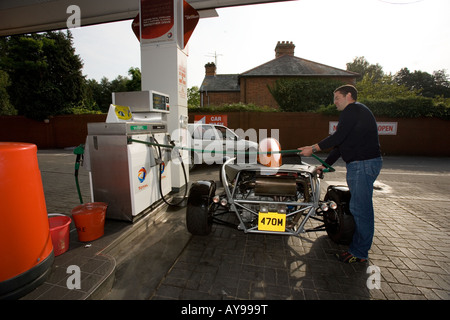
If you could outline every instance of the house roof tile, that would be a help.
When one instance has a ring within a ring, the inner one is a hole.
[[[240,91],[239,78],[248,77],[259,77],[263,76],[276,77],[302,76],[319,77],[356,77],[360,74],[340,69],[322,64],[290,55],[284,55],[240,74],[229,74],[209,76],[205,76],[200,89],[201,92],[210,91],[210,92],[217,91]]]
[[[241,74],[240,77],[263,76],[324,76],[355,77],[359,75],[356,73],[336,68],[304,59],[289,55],[284,55],[275,59],[274,59]]]
[[[226,74],[224,75],[205,76],[199,91],[205,92],[203,91],[240,91],[239,80],[238,81],[239,74]]]

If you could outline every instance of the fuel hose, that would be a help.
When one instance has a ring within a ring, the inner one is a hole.
[[[184,196],[177,202],[176,203],[170,202],[165,198],[162,189],[162,173],[163,169],[162,164],[162,156],[161,147],[165,147],[164,146],[168,147],[169,145],[163,145],[159,144],[155,137],[152,138],[156,141],[155,142],[150,144],[157,146],[159,152],[159,156],[161,160],[159,164],[159,189],[161,197],[164,203],[165,203],[170,206],[179,206],[185,199],[187,195],[187,186],[188,182],[187,179],[186,170],[180,153],[178,151],[178,156],[180,160],[182,167],[185,181]],[[142,143],[144,141],[136,140],[131,140],[133,141]],[[174,146],[170,145],[173,149]]]
[[[158,143],[158,141],[154,142],[150,142],[139,140],[129,138],[129,142],[134,142],[148,145],[158,147],[159,154],[162,161],[161,148],[168,148],[172,149],[177,148],[177,149],[203,153],[204,152],[217,152],[216,150],[212,151],[192,148],[184,147],[178,147],[174,145],[162,144]],[[84,145],[80,145],[74,150],[74,154],[77,155],[75,165],[75,178],[77,190],[80,202],[82,205],[83,201],[81,194],[78,179],[78,172],[80,165],[83,160],[84,152]],[[255,152],[251,151],[234,151],[233,154],[245,154],[247,155],[262,154],[266,155],[271,154],[290,154],[299,153],[299,150],[295,149],[291,150],[267,151],[262,152],[258,151]],[[160,183],[159,190],[163,200],[165,203],[171,206],[176,206],[181,204],[186,197],[187,192],[187,188],[185,189],[185,193],[182,199],[176,203],[169,203],[163,195],[161,184],[162,164],[160,163],[159,169]],[[327,172],[333,172],[336,170],[318,157],[315,154],[310,155],[320,162],[327,168],[322,171]],[[185,168],[180,153],[178,153],[182,166],[185,180],[187,186],[187,178]],[[229,154],[231,152],[227,151],[217,151],[220,152]]]
[[[205,152],[217,152],[225,154],[231,153],[230,151],[226,150],[221,151],[209,150],[196,149],[187,147],[178,147],[174,145],[161,144],[157,143],[148,142],[140,140],[130,139],[129,142],[135,142],[154,146],[166,148],[175,148],[183,150],[198,152],[204,153]],[[233,154],[242,154],[249,155],[262,154],[266,155],[275,154],[291,154],[301,152],[297,149],[290,150],[268,151],[234,151]],[[317,160],[323,165],[325,166],[324,172],[334,172],[335,169],[324,161],[314,154],[310,155]]]

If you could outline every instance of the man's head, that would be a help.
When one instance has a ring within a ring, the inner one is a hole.
[[[357,90],[354,86],[350,85],[344,85],[342,86],[337,88],[334,92],[334,102],[338,110],[340,111],[344,110],[347,105],[356,101],[357,99]]]

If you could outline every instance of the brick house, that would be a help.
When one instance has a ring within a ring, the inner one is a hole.
[[[310,78],[310,77],[327,79],[340,80],[346,83],[355,84],[358,74],[300,58],[294,56],[295,45],[291,42],[283,41],[276,44],[274,59],[254,68],[240,74],[216,74],[216,67],[214,63],[209,63],[205,65],[205,77],[200,88],[201,106],[218,106],[223,104],[236,103],[241,102],[247,104],[251,103],[261,106],[268,106],[277,108],[278,106],[268,89],[267,86],[272,87],[276,81],[281,78]]]

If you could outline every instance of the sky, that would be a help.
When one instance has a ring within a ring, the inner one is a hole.
[[[444,69],[450,74],[450,4],[450,0],[298,0],[292,1],[217,9],[218,17],[200,19],[188,44],[189,52],[187,68],[187,87],[200,86],[204,77],[206,63],[217,61],[217,74],[239,74],[254,68],[275,58],[274,50],[278,41],[292,41],[295,46],[295,56],[345,70],[346,64],[363,55],[370,64],[379,64],[385,73],[395,73],[406,66],[410,71],[419,70],[430,73]],[[140,45],[131,28],[131,20],[119,22],[71,29],[75,50],[84,62],[83,73],[89,79],[99,80],[104,77],[113,80],[119,75],[128,76],[129,67],[140,67]]]

